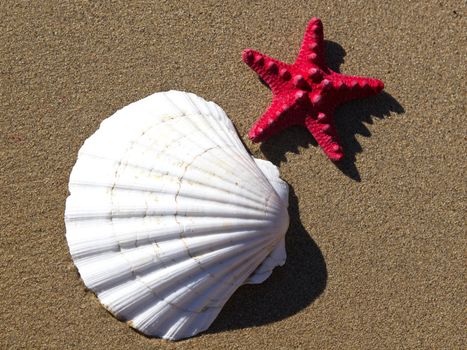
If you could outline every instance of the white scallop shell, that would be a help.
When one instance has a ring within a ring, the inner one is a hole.
[[[241,143],[231,122],[220,107],[191,93],[171,91],[155,94],[129,105],[102,122],[100,128],[83,145],[71,174],[65,212],[66,234],[71,255],[86,286],[96,293],[102,304],[113,314],[145,334],[174,340],[192,336],[208,328],[228,299],[239,286],[246,283],[262,283],[271,273],[273,268],[285,262],[284,236],[289,222],[287,210],[288,185],[279,178],[279,170],[270,162],[252,158]]]

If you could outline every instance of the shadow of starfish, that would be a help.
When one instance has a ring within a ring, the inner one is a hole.
[[[346,156],[339,162],[335,164],[345,175],[357,181],[361,181],[360,175],[355,164],[356,154],[362,152],[362,148],[354,135],[359,134],[368,137],[372,135],[364,123],[373,124],[372,117],[382,119],[388,116],[393,112],[399,114],[404,112],[403,107],[389,94],[383,91],[378,95],[361,100],[356,100],[346,103],[338,108],[335,114],[336,125],[343,148]],[[308,148],[309,143],[317,147],[317,143],[305,128],[301,127],[291,127],[280,134],[272,137],[263,143],[260,148],[267,158],[276,165],[287,161],[286,156],[287,152],[299,153],[301,148]],[[345,51],[340,45],[334,42],[326,40],[326,62],[329,67],[336,72],[340,74],[340,66],[344,63]]]
[[[271,276],[263,284],[249,285],[244,285],[237,290],[224,307],[218,317],[206,333],[217,333],[222,331],[256,326],[278,321],[295,314],[310,305],[325,289],[327,280],[327,272],[325,262],[321,251],[300,222],[299,214],[298,201],[293,189],[289,184],[290,191],[289,198],[289,206],[290,224],[286,238],[287,259],[284,266],[275,268]]]

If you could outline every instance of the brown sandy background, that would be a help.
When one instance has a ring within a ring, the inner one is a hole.
[[[373,1],[288,1],[280,2],[229,1],[227,5],[196,1],[132,2],[25,2],[1,1],[0,6],[1,131],[0,166],[1,199],[0,274],[0,348],[59,349],[292,349],[466,349],[465,284],[466,249],[465,222],[466,185],[465,178],[466,7],[464,1]],[[189,90],[223,106],[253,154],[279,164],[282,176],[291,186],[291,224],[287,238],[288,262],[262,285],[241,287],[206,334],[178,343],[146,338],[112,317],[84,287],[68,255],[63,219],[68,177],[80,146],[97,128],[101,121],[118,109],[151,93],[169,89]],[[386,85],[385,94],[346,105],[337,113],[338,127],[348,157],[340,170],[325,157],[304,128],[290,129],[261,147],[246,140],[249,127],[270,103],[271,93],[241,60],[241,50],[249,46],[288,62],[295,60],[307,21],[314,16],[323,18],[330,65],[346,73],[382,78]]]

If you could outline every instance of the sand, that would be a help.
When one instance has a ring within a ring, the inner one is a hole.
[[[233,0],[224,5],[193,1],[135,2],[47,1],[34,3],[2,1],[0,5],[1,116],[0,121],[0,294],[0,349],[363,349],[459,349],[467,347],[465,307],[466,296],[465,175],[466,7],[463,1],[315,1],[290,1],[254,3]],[[112,317],[84,287],[68,255],[63,217],[69,174],[83,141],[95,131],[101,121],[118,109],[149,94],[168,89],[189,90],[223,106],[254,156],[269,159],[280,166],[281,176],[291,185],[291,224],[287,236],[288,261],[262,285],[241,287],[206,334],[176,343],[144,337]],[[344,73],[376,77],[386,82],[385,94],[344,105],[337,113],[338,129],[348,156],[340,168],[329,161],[304,128],[290,129],[261,146],[247,141],[247,130],[271,102],[271,93],[241,60],[241,51],[248,46],[290,63],[295,59],[307,21],[315,15],[324,21],[330,65]]]

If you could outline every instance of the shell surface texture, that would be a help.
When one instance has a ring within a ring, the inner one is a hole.
[[[207,329],[235,290],[244,283],[262,283],[276,266],[284,265],[286,256],[284,238],[288,225],[288,185],[279,178],[279,171],[272,163],[251,157],[238,137],[234,126],[220,107],[193,94],[179,91],[169,91],[154,94],[123,108],[102,122],[100,127],[82,146],[70,176],[65,213],[66,236],[72,258],[86,286],[95,293],[105,308],[118,318],[144,334],[172,340],[187,338]]]

